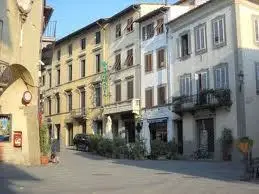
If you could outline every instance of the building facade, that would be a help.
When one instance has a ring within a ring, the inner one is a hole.
[[[140,39],[141,43],[141,94],[141,110],[142,108],[141,116],[143,125],[142,132],[149,130],[151,140],[159,139],[166,142],[172,141],[174,131],[173,128],[173,114],[168,105],[171,101],[169,100],[171,95],[169,81],[171,74],[170,67],[168,64],[168,51],[167,47],[168,33],[165,24],[173,19],[186,12],[192,7],[188,6],[183,6],[173,5],[171,6],[163,6],[147,14],[136,21],[140,23],[141,35]],[[145,143],[149,145],[149,140]]]
[[[28,1],[26,2],[4,0],[0,2],[0,64],[1,68],[0,73],[0,104],[1,108],[0,113],[0,136],[1,140],[0,151],[0,160],[10,163],[28,165],[35,165],[40,164],[39,129],[38,120],[38,77],[42,34],[50,18],[53,9],[46,6],[46,2],[42,0],[36,1]]]
[[[179,142],[183,142],[183,154],[190,155],[199,149],[205,149],[213,159],[222,159],[220,142],[221,134],[224,129],[231,129],[233,134],[234,138],[242,137],[247,135],[255,140],[254,155],[258,155],[257,132],[255,125],[256,121],[252,121],[253,116],[255,109],[250,108],[252,104],[255,107],[257,103],[256,94],[256,84],[257,76],[254,72],[256,65],[258,50],[256,43],[258,35],[256,19],[258,14],[258,3],[249,1],[215,0],[210,0],[168,23],[170,37],[168,41],[172,74],[170,82],[172,83],[173,108],[173,112],[178,115],[174,122],[176,134],[176,138]],[[239,157],[234,152],[233,157]],[[246,19],[241,19],[244,15]]]

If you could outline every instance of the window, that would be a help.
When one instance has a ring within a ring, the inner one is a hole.
[[[49,74],[49,88],[53,87],[52,86],[52,74],[50,70],[48,74]]]
[[[256,79],[256,92],[258,96],[259,94],[259,63],[256,63],[255,65]]]
[[[60,73],[60,69],[57,69],[57,85],[60,85],[60,75],[61,77]]]
[[[100,54],[97,54],[96,57],[96,73],[99,73],[101,70],[101,65]]]
[[[254,19],[254,27],[255,39],[256,43],[259,43],[259,17],[257,16],[258,17]]]
[[[81,60],[80,64],[81,78],[85,77],[85,62],[86,62],[84,58],[83,60]]]
[[[0,20],[0,43],[2,42],[3,30],[3,22],[4,21]],[[0,45],[1,45],[2,44],[0,44]]]
[[[60,98],[59,94],[56,94],[56,112],[57,114],[60,113]]]
[[[150,54],[146,54],[145,57],[145,72],[151,72],[152,71],[153,63],[153,58],[152,53]]]
[[[72,52],[73,48],[72,49],[72,45],[71,43],[68,47],[68,53],[70,58],[72,56]]]
[[[133,49],[129,49],[127,52],[126,64],[129,68],[129,66],[133,66]]]
[[[116,70],[120,70],[121,68],[121,54],[117,54],[115,57],[115,66],[114,66]]]
[[[116,36],[115,34],[116,38],[122,37],[121,36],[121,24],[117,24],[116,27]]]
[[[46,79],[45,81],[45,75],[43,75],[42,78],[42,86],[45,86]]]
[[[121,82],[117,82],[116,84],[115,82],[115,86],[116,100],[115,98],[116,102],[122,101],[121,100]]]
[[[165,50],[163,49],[161,49],[157,51],[157,68],[160,69],[164,67],[165,67]]]
[[[85,112],[85,104],[86,106],[85,99],[85,91],[86,90],[82,89],[80,91],[80,106],[83,112],[84,110]]]
[[[158,20],[157,21],[157,26],[156,27],[157,35],[164,33],[164,19],[162,18]]]
[[[101,106],[101,88],[100,84],[96,84],[98,85],[95,85],[95,102],[94,102],[96,107]]]
[[[60,48],[57,52],[57,60],[60,61],[61,57],[61,52]]]
[[[213,43],[214,47],[224,46],[222,45],[224,45],[226,41],[225,38],[226,40],[225,33],[225,17],[223,16],[221,16],[217,18],[212,21],[212,25],[213,39]]]
[[[192,94],[192,90],[191,75],[189,74],[187,75],[181,76],[180,79],[180,95],[189,96]]]
[[[206,38],[206,25],[205,24],[195,27],[194,33],[195,31],[195,47],[196,53],[198,53],[206,51],[207,47]]]
[[[149,88],[151,89],[146,89],[145,94],[146,109],[147,108],[152,108],[153,106],[153,88]]]
[[[181,34],[179,39],[176,39],[177,43],[178,57],[179,58],[185,58],[191,55],[191,39],[190,32],[186,32]]]
[[[72,92],[71,91],[67,93],[69,94],[67,95],[68,99],[68,112],[71,112],[72,110]]]
[[[86,46],[86,38],[82,38],[84,39],[81,39],[81,50],[85,50]]]
[[[51,97],[48,97],[48,112],[50,116],[52,114],[51,109],[52,109],[51,104],[52,106]]]
[[[215,89],[229,88],[228,87],[228,71],[227,64],[223,64],[223,65],[216,66],[214,70],[214,75]]]
[[[160,86],[159,88],[158,86],[157,95],[157,101],[158,105],[164,105],[166,102],[166,87],[164,86]]]
[[[68,81],[72,81],[72,64],[69,64],[68,67]]]
[[[142,39],[145,40],[152,38],[154,35],[154,23],[152,23],[142,28]]]
[[[197,78],[196,81],[197,93],[199,93],[201,91],[205,90],[209,88],[209,71],[202,71],[204,72],[200,72],[196,74]]]
[[[127,31],[128,33],[133,31],[133,18],[132,17],[128,19],[127,22]]]
[[[127,96],[128,100],[129,100],[134,98],[134,84],[133,80],[128,80],[127,83]]]
[[[100,44],[101,42],[101,32],[99,31],[95,33],[95,38],[96,44]]]

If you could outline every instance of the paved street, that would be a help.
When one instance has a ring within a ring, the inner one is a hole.
[[[61,154],[61,164],[53,166],[43,167],[16,167],[4,164],[0,164],[0,181],[1,185],[0,194],[41,194],[45,193],[76,194],[83,194],[124,193],[149,193],[160,194],[164,193],[185,194],[209,194],[220,193],[225,194],[229,193],[238,194],[259,194],[259,184],[253,183],[248,183],[237,181],[241,172],[237,165],[231,165],[227,163],[201,162],[173,161],[138,161],[116,160],[107,160],[87,153],[83,153],[72,150],[67,150]]]

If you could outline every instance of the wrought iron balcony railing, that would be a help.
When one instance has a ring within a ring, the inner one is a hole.
[[[231,96],[231,91],[228,89],[219,89],[213,90],[215,89],[211,89],[203,91],[201,93],[189,96],[185,96],[173,97],[172,101],[173,103],[173,111],[177,113],[188,112],[188,111],[192,112],[196,110],[205,109],[215,109],[215,108],[224,106],[229,107],[232,105]]]
[[[44,31],[43,38],[46,39],[55,39],[56,37],[56,29],[57,21],[49,21]]]
[[[73,109],[71,112],[71,116],[74,118],[82,118],[86,117],[86,109],[87,108],[83,107],[78,109]]]

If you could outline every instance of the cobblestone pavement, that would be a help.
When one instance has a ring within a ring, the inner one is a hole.
[[[54,193],[67,194],[104,194],[108,193],[117,194],[137,193],[166,194],[215,194],[259,194],[259,184],[253,183],[240,182],[238,177],[242,174],[242,170],[238,164],[207,162],[183,161],[139,161],[117,160],[109,160],[86,153],[79,152],[72,150],[67,150],[61,153],[61,163],[57,165],[53,165],[46,167],[17,167],[0,163],[0,194],[50,194]]]

